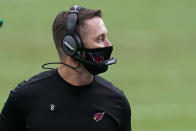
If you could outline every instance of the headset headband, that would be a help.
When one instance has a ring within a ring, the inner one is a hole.
[[[77,22],[77,18],[78,12],[82,10],[82,7],[78,6],[72,6],[69,11],[68,16],[67,23],[66,24],[67,30],[67,34],[71,36],[74,36],[75,35],[77,31],[76,32]]]

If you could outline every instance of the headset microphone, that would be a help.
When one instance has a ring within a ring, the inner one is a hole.
[[[111,65],[116,63],[117,62],[116,58],[112,57],[111,59],[103,61],[104,63],[104,65]]]
[[[75,59],[81,62],[89,64],[98,65],[110,65],[115,64],[117,60],[115,59],[117,58],[112,57],[112,58],[108,60],[102,61],[100,63],[88,61],[89,60],[82,59],[79,57],[75,57]],[[44,64],[42,66],[43,69],[54,69],[49,67],[44,67],[50,64],[62,64],[69,67],[69,68],[73,69],[77,69],[80,65],[81,64],[77,65],[79,66],[73,67],[67,64],[59,62],[52,62]]]

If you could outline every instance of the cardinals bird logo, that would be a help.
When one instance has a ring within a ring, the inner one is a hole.
[[[93,57],[93,58],[96,63],[101,63],[99,62],[104,61],[104,57],[96,55],[94,56]]]
[[[105,112],[101,112],[103,113],[97,113],[95,114],[93,119],[98,122],[99,121],[101,120],[104,115]]]

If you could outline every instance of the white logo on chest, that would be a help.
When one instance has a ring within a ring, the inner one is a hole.
[[[56,110],[56,106],[53,104],[49,104],[49,110],[51,111],[55,111]]]

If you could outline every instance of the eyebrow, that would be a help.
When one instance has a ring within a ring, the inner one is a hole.
[[[96,36],[94,37],[97,38],[101,36],[107,36],[108,35],[108,31],[106,29],[106,32],[103,32],[99,34]]]

